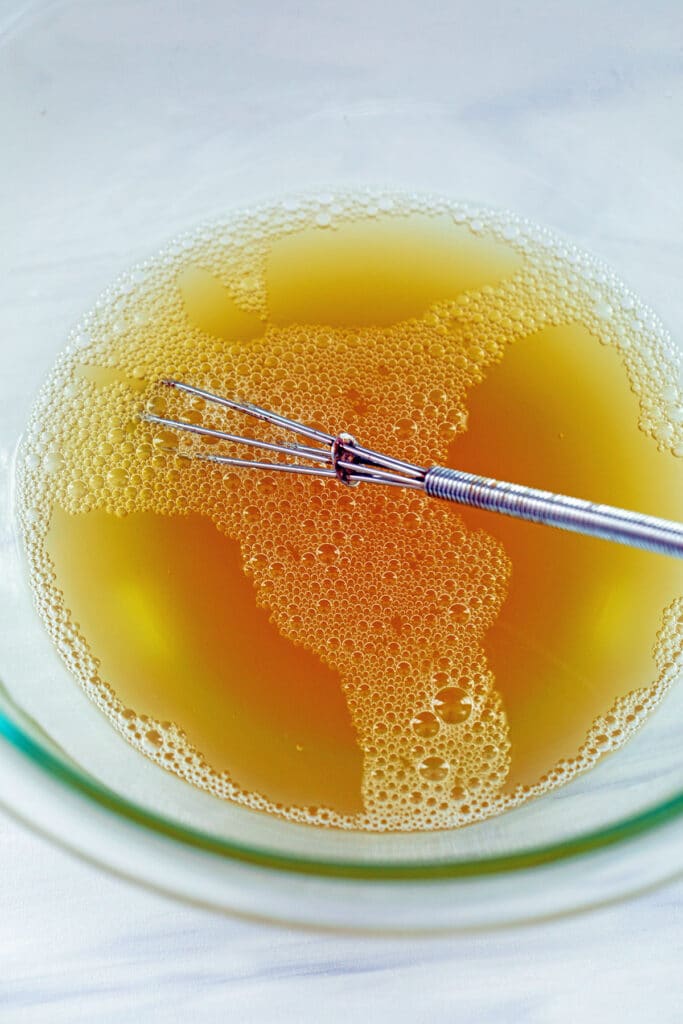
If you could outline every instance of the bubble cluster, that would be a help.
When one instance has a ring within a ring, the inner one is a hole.
[[[367,192],[287,200],[178,237],[156,257],[126,273],[80,322],[39,398],[23,443],[20,474],[20,508],[37,605],[69,669],[129,741],[157,763],[218,796],[305,822],[374,830],[454,827],[495,813],[565,781],[626,739],[665,691],[681,665],[683,609],[677,604],[668,609],[657,644],[657,683],[618,703],[593,726],[575,758],[557,765],[535,785],[503,793],[511,756],[505,713],[486,659],[484,640],[505,599],[512,566],[500,543],[483,531],[468,531],[456,510],[412,492],[368,486],[353,488],[315,479],[233,471],[189,457],[209,441],[150,426],[139,418],[141,409],[244,435],[242,417],[159,385],[163,377],[179,378],[220,394],[240,396],[331,432],[343,427],[370,445],[422,465],[445,459],[451,441],[467,428],[467,393],[503,355],[507,346],[549,324],[582,322],[600,342],[617,348],[641,408],[640,428],[662,449],[683,456],[683,396],[672,384],[673,346],[656,318],[602,265],[521,219],[436,199]],[[44,542],[51,510],[56,504],[75,515],[98,509],[119,516],[147,510],[167,516],[201,513],[237,542],[256,597],[282,635],[338,671],[363,758],[363,814],[344,817],[328,808],[282,807],[211,767],[182,733],[182,723],[160,723],[122,706],[65,606]],[[399,215],[447,216],[517,252],[520,268],[506,279],[434,304],[423,316],[383,328],[270,323],[264,266],[273,240],[306,227],[332,232],[345,221]],[[189,266],[200,268],[226,290],[242,317],[239,337],[217,337],[189,318],[178,276]],[[249,425],[254,437],[280,439],[268,424]],[[221,441],[211,450],[238,454]]]

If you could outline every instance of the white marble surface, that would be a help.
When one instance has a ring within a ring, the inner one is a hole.
[[[27,174],[20,145],[6,151],[3,163],[22,182],[17,194],[0,196],[4,231],[15,240],[11,297],[2,302],[0,348],[19,331],[26,342],[52,320],[62,330],[119,262],[128,260],[130,234],[142,220],[149,237],[166,237],[168,212],[178,194],[178,179],[167,172],[162,141],[171,126],[187,134],[183,170],[188,219],[213,202],[213,167],[226,131],[238,139],[245,123],[264,127],[248,49],[257,45],[275,70],[269,102],[285,117],[306,117],[320,105],[333,113],[342,100],[355,110],[348,151],[361,144],[373,178],[424,181],[431,187],[511,206],[566,231],[612,261],[674,325],[683,323],[683,294],[671,269],[683,265],[680,200],[683,7],[680,0],[593,0],[526,2],[443,0],[349,0],[345,5],[257,1],[249,4],[214,4],[215,36],[227,50],[225,88],[243,90],[241,112],[223,126],[219,95],[205,98],[204,123],[194,123],[192,89],[202,89],[201,62],[187,72],[178,95],[138,137],[115,88],[103,93],[108,131],[97,153],[73,136],[71,166],[57,156],[50,166],[54,194],[45,186],[44,165]],[[4,1024],[156,1022],[350,1022],[362,1020],[432,1024],[493,1021],[536,1024],[679,1022],[683,1016],[680,964],[683,941],[683,882],[587,915],[487,934],[408,940],[317,935],[240,921],[182,906],[99,873],[2,818],[0,822],[0,1022]],[[39,68],[39,55],[16,66],[37,91],[30,111],[57,140],[71,122],[55,120],[55,80]],[[132,181],[152,175],[156,189],[136,206],[116,199],[129,193],[116,177],[79,218],[91,182],[126,152]],[[399,134],[375,147],[363,124],[397,103],[401,120],[438,148],[422,152]],[[321,141],[309,168],[312,178],[356,174],[349,157],[330,160],[322,144],[339,125],[331,115],[315,125]],[[40,235],[56,199],[64,214],[64,260],[39,260]],[[267,192],[271,178],[236,145],[229,181],[239,191],[247,178]],[[82,263],[89,217],[109,215],[109,196],[117,201],[106,246]],[[299,185],[302,173],[287,145],[280,145],[282,185]],[[159,17],[152,44],[179,53],[170,18]],[[0,0],[0,28],[14,24],[26,4]],[[306,76],[325,63],[329,69],[324,89],[312,95]],[[12,126],[26,113],[10,105],[2,114]],[[145,65],[133,57],[129,77]],[[69,272],[80,288],[64,289]]]
[[[680,965],[683,943],[683,881],[627,903],[562,920],[496,932],[440,938],[395,939],[317,934],[240,921],[177,904],[96,871],[2,818],[0,822],[0,1021],[4,1024],[119,1024],[124,1021],[164,1024],[199,1020],[205,1024],[314,1024],[351,1024],[356,1021],[449,1024],[490,1021],[505,1024],[647,1024],[680,1024],[683,1002]]]

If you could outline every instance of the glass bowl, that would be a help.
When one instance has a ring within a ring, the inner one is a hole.
[[[310,829],[222,803],[145,762],[124,742],[66,674],[33,610],[16,532],[12,494],[16,446],[36,391],[72,325],[119,272],[205,218],[281,193],[328,185],[372,184],[445,194],[512,209],[563,232],[609,261],[675,332],[683,322],[683,248],[675,228],[680,155],[670,126],[683,98],[675,70],[674,4],[652,9],[642,24],[636,7],[602,2],[577,11],[530,2],[521,11],[487,0],[473,8],[362,2],[328,5],[133,0],[114,3],[74,2],[5,5],[0,16],[0,87],[5,187],[0,198],[2,228],[0,329],[0,803],[15,816],[78,854],[136,881],[214,908],[296,924],[401,931],[485,927],[575,910],[643,889],[677,873],[683,863],[683,688],[678,684],[627,747],[560,790],[498,818],[450,832],[377,835]]]

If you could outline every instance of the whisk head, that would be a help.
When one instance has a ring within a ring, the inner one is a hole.
[[[146,410],[140,414],[143,420],[169,430],[183,432],[205,438],[209,442],[242,445],[253,450],[267,452],[277,456],[288,456],[296,461],[277,461],[246,458],[204,450],[191,450],[187,457],[227,466],[337,479],[346,486],[357,486],[361,481],[423,490],[427,469],[423,468],[364,447],[348,432],[329,434],[315,427],[298,422],[250,403],[218,395],[201,388],[172,379],[163,379],[161,385],[270,424],[286,432],[314,443],[308,445],[286,440],[273,442],[235,434],[192,422],[188,419],[172,418]]]
[[[364,447],[349,433],[331,434],[264,409],[251,403],[223,397],[174,379],[165,379],[162,384],[177,391],[260,420],[312,443],[304,444],[286,440],[270,441],[234,434],[185,419],[175,419],[147,410],[141,414],[145,421],[167,429],[204,437],[206,441],[239,445],[273,454],[277,461],[245,458],[201,449],[187,452],[187,457],[232,467],[289,473],[335,479],[350,487],[365,482],[420,490],[429,496],[550,526],[683,558],[683,524],[646,515],[440,466],[420,467]],[[288,456],[295,461],[282,461],[282,456]]]
[[[331,434],[234,398],[228,398],[176,380],[164,380],[166,386],[203,400],[263,421],[314,443],[304,444],[286,440],[270,441],[233,434],[197,423],[163,416],[148,411],[141,414],[144,420],[162,427],[205,437],[207,441],[240,444],[281,457],[290,456],[294,462],[247,459],[202,450],[189,453],[188,457],[227,466],[335,478],[350,486],[363,482],[387,484],[394,487],[412,487],[428,496],[575,532],[683,559],[683,523],[617,508],[521,485],[440,466],[422,467],[368,449],[348,433]]]

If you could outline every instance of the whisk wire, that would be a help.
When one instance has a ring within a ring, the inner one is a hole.
[[[331,457],[329,453],[321,450],[287,443],[279,444],[232,434],[186,421],[173,419],[146,412],[142,417],[146,421],[169,429],[178,430],[218,440],[240,444],[258,449],[271,451],[326,462],[331,462]]]
[[[280,427],[323,444],[331,445],[335,438],[317,429],[295,421],[250,403],[224,397],[194,386],[167,377],[161,383],[166,386],[187,393],[211,403],[220,405],[235,411],[241,412],[254,418]]]
[[[352,435],[343,432],[333,435],[249,403],[224,397],[195,386],[169,378],[162,381],[165,386],[251,417],[317,443],[318,447],[282,441],[268,441],[241,436],[181,419],[176,419],[146,411],[140,414],[150,424],[207,438],[213,442],[226,442],[303,460],[295,462],[251,460],[219,452],[189,451],[186,457],[220,465],[341,480],[343,484],[354,486],[364,482],[419,490],[429,496],[628,545],[646,550],[683,558],[683,524],[588,501],[439,466],[421,467],[360,445]]]

